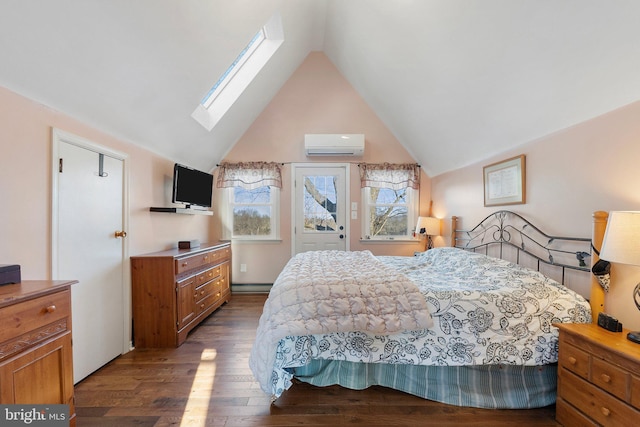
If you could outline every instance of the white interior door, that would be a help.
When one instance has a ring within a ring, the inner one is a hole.
[[[116,233],[124,230],[123,204],[124,200],[124,169],[123,160],[106,155],[89,147],[84,147],[61,140],[57,144],[57,156],[59,160],[57,175],[57,186],[54,190],[54,223],[53,272],[55,278],[75,279],[80,282],[72,287],[72,324],[74,379],[76,383],[122,353],[128,323],[123,325],[127,315],[124,287],[124,237],[116,237]]]
[[[294,235],[294,254],[312,250],[348,250],[348,231],[346,215],[347,210],[345,206],[347,198],[348,187],[347,182],[347,165],[294,165],[295,190],[293,199]]]

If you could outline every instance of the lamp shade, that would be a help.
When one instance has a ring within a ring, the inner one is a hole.
[[[432,217],[419,217],[415,231],[416,234],[420,234],[422,229],[424,229],[426,235],[431,236],[440,236],[440,219]]]
[[[600,254],[600,258],[611,262],[634,265],[640,265],[640,212],[636,211],[614,211],[609,214],[607,226]]]

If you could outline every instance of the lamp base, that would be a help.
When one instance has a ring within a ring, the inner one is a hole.
[[[627,335],[627,339],[635,343],[640,344],[640,331],[635,331],[637,332],[629,332]]]
[[[635,287],[633,292],[634,302],[639,311],[640,309],[640,283],[638,283]],[[627,339],[635,343],[640,344],[640,331],[636,331],[634,332],[629,332],[627,335]]]

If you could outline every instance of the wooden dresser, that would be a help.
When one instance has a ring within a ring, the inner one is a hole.
[[[20,283],[0,286],[0,404],[69,404],[70,425],[75,425],[73,370],[71,340],[72,336],[71,319],[71,293],[70,286],[77,281],[24,281]]]
[[[177,347],[185,341],[188,333],[204,319],[224,303],[230,301],[230,272],[231,254],[230,243],[205,244],[193,249],[174,249],[131,257],[133,320],[133,337],[135,348]]]
[[[556,324],[560,331],[558,374],[558,394],[556,406],[556,420],[565,426],[626,426],[638,424],[640,418],[640,345],[626,339],[627,330],[618,333],[610,332],[594,324]]]

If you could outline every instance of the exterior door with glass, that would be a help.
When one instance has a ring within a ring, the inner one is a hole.
[[[312,250],[348,250],[348,234],[345,204],[348,199],[347,165],[324,165],[294,165],[294,195],[293,199],[294,209],[294,246],[293,250],[294,254]]]

